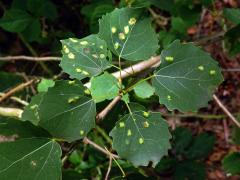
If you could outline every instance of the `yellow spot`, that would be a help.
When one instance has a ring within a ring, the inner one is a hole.
[[[144,143],[144,139],[143,138],[139,138],[139,144],[143,144]]]
[[[129,33],[129,26],[125,26],[124,29],[124,33],[127,34]]]
[[[137,21],[136,18],[130,18],[128,22],[130,25],[134,25],[136,22]]]
[[[84,131],[82,130],[80,130],[80,135],[84,135]]]
[[[171,56],[166,56],[165,59],[166,61],[171,62],[175,59]]]
[[[80,73],[81,72],[83,71],[79,68],[76,68],[75,71]]]
[[[119,43],[117,42],[114,44],[114,48],[117,49],[119,48]]]
[[[38,164],[34,161],[32,161],[30,162],[32,166],[36,166]]]
[[[69,98],[68,101],[69,104],[74,102],[76,100],[73,98]]]
[[[103,59],[105,58],[105,55],[104,54],[100,54],[100,58]]]
[[[98,57],[98,55],[96,54],[92,54],[92,58],[93,57],[97,59]]]
[[[132,134],[131,130],[129,129],[128,128],[127,135],[127,136],[131,136]]]
[[[76,56],[72,53],[69,53],[68,56],[69,59],[74,59],[75,57]]]
[[[70,52],[66,45],[65,46],[64,44],[63,49],[66,54]]]
[[[201,72],[202,71],[204,70],[204,66],[198,66],[198,68]]]
[[[125,34],[123,33],[119,33],[119,35],[118,35],[120,40],[124,40],[125,38]]]
[[[36,104],[31,106],[30,105],[30,109],[32,109],[32,110],[38,107],[38,105]]]
[[[80,44],[83,45],[87,45],[89,43],[86,41],[81,41]]]
[[[68,85],[69,83],[70,85],[75,83],[75,80],[71,80],[73,81],[68,81]]]
[[[119,125],[121,128],[124,127],[125,127],[125,123],[124,122],[120,122]]]
[[[83,70],[82,73],[83,74],[87,76],[88,75],[90,74],[88,72]]]
[[[103,45],[102,46],[101,44],[100,49],[103,49]]]
[[[143,116],[148,117],[149,116],[149,112],[144,111],[143,114]]]
[[[85,89],[84,92],[85,94],[89,95],[91,93],[89,89]]]
[[[149,127],[149,124],[146,120],[143,124],[143,125],[145,128]]]
[[[216,71],[214,70],[210,70],[210,75],[215,75],[216,73]]]
[[[111,31],[113,34],[116,33],[117,30],[116,27],[112,27],[111,30]]]
[[[167,96],[168,101],[172,100],[172,99],[170,95]]]
[[[125,140],[126,145],[129,145],[130,143],[130,141],[129,140]]]
[[[69,39],[69,40],[75,43],[78,42],[76,39],[70,38]]]

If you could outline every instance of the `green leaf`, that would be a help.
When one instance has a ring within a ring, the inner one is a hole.
[[[41,102],[43,98],[44,93],[40,93],[32,97],[31,101],[24,109],[24,111],[21,118],[22,121],[29,121],[33,124],[37,126],[40,120],[39,113],[39,105]]]
[[[88,77],[95,76],[99,74],[109,67],[110,65],[109,61],[106,59],[108,55],[108,53],[107,46],[104,40],[99,39],[98,35],[91,35],[87,37],[79,40],[80,39],[74,39],[70,38],[62,41],[61,40],[63,47],[62,53],[63,55],[60,66],[62,67],[63,71],[69,74],[72,78],[76,78],[80,80],[86,77]]]
[[[165,105],[170,110],[177,109],[183,112],[190,111],[196,111],[200,108],[206,106],[209,100],[211,100],[213,92],[215,89],[223,80],[220,70],[216,61],[215,61],[206,53],[199,48],[195,46],[191,43],[182,44],[178,41],[174,41],[169,47],[162,51],[161,56],[161,64],[159,69],[155,73],[152,83],[155,88],[156,93],[159,97],[159,102]]]
[[[154,30],[151,26],[151,22],[150,19],[140,16],[141,11],[128,8],[124,8],[120,9],[116,9],[111,13],[107,14],[100,19],[99,24],[99,36],[106,41],[109,48],[113,53],[121,58],[132,61],[145,60],[153,56],[158,48],[158,39],[156,34]]]
[[[96,103],[103,101],[107,99],[110,100],[117,96],[119,92],[118,80],[112,75],[106,72],[105,73],[99,76],[95,77],[94,76],[91,80],[91,86],[90,88],[91,94],[93,98]]]
[[[27,6],[29,11],[33,13],[35,16],[40,17],[42,16],[52,20],[56,19],[58,15],[56,6],[55,5],[55,4],[48,0],[28,0]]]
[[[196,136],[193,140],[193,141],[188,150],[185,151],[185,154],[186,158],[191,159],[195,159],[204,158],[208,156],[209,154],[213,149],[215,142],[215,137],[206,133],[201,133],[200,135]]]
[[[84,88],[82,84],[72,81],[56,81],[54,87],[50,88],[44,95],[39,106],[39,116],[40,118],[39,125],[48,131],[53,137],[63,139],[68,141],[72,141],[80,139],[86,135],[95,125],[96,108],[94,102],[91,98],[84,96]]]
[[[38,92],[47,92],[48,88],[53,87],[55,83],[52,79],[46,79],[42,78],[40,83],[38,84],[37,88]]]
[[[205,176],[205,169],[203,164],[202,163],[198,163],[193,161],[183,161],[178,163],[175,168],[176,168],[174,175],[174,180],[187,180],[185,179],[194,180],[202,180],[206,179]]]
[[[223,11],[223,16],[235,24],[239,24],[240,22],[240,8],[225,8]]]
[[[15,179],[16,177],[20,180],[32,179],[39,180],[53,180],[60,179],[61,175],[61,148],[56,142],[49,139],[50,135],[45,131],[41,128],[33,125],[29,122],[23,122],[16,119],[4,118],[0,118],[0,163],[0,180],[6,180]]]
[[[223,162],[223,166],[224,170],[229,174],[226,175],[239,175],[240,173],[240,153],[238,152],[234,152],[230,154],[228,154],[228,155],[224,157]]]
[[[158,163],[163,156],[167,154],[170,147],[169,139],[171,138],[168,128],[168,126],[164,119],[161,117],[160,113],[149,113],[142,111],[136,111],[132,114],[128,114],[123,117],[117,122],[115,128],[109,133],[113,138],[113,149],[116,150],[120,157],[125,158],[131,162],[136,166],[147,166],[151,160],[154,167]]]
[[[27,26],[25,30],[21,33],[28,42],[38,41],[40,39],[41,35],[41,25],[39,21],[39,19],[34,19],[31,24]]]
[[[0,20],[0,27],[1,27],[5,30],[11,32],[21,32],[29,25],[30,25],[33,20],[33,17],[25,11],[15,9],[11,9],[11,10],[6,11],[4,15]]]
[[[144,81],[138,84],[134,87],[134,91],[137,96],[141,98],[148,98],[152,96],[154,94],[155,90],[148,82]]]
[[[12,73],[9,73],[0,71],[0,80],[1,84],[0,89],[1,92],[8,90],[10,88],[12,88],[17,85],[21,83],[22,81],[23,83],[23,79],[19,76]]]
[[[38,180],[53,180],[60,179],[61,175],[61,149],[58,143],[54,141],[43,138],[25,138],[27,139],[22,139],[11,142],[7,142],[1,143],[0,148],[0,179],[3,180],[15,179],[16,178],[19,180],[33,179]]]

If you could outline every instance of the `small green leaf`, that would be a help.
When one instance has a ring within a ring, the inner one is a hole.
[[[50,88],[44,95],[39,105],[39,114],[40,120],[38,125],[42,127],[48,131],[53,137],[63,139],[68,141],[72,141],[80,139],[86,135],[95,125],[96,108],[94,101],[90,98],[85,96],[84,93],[85,88],[83,86],[80,82],[68,81],[56,81],[54,87]]]
[[[132,61],[145,60],[153,56],[158,48],[158,39],[156,34],[154,30],[151,26],[151,22],[150,19],[140,17],[141,11],[128,8],[123,8],[121,9],[116,9],[112,12],[102,17],[99,22],[99,36],[106,41],[109,48],[113,53],[121,58]]]
[[[236,24],[239,24],[240,22],[240,8],[225,8],[223,11],[223,13],[224,17],[231,21],[232,22]]]
[[[53,80],[49,79],[43,79],[45,78],[41,79],[41,81],[38,85],[37,88],[38,92],[47,92],[48,88],[53,87],[55,83]]]
[[[169,140],[171,136],[169,132],[167,123],[165,121],[161,116],[160,113],[147,113],[143,111],[136,111],[132,114],[128,114],[123,117],[117,122],[115,128],[109,133],[113,138],[113,147],[118,153],[120,157],[125,158],[131,162],[136,166],[147,166],[151,160],[154,167],[164,155],[167,155],[170,144]]]
[[[86,77],[88,77],[95,76],[99,74],[109,67],[110,65],[109,61],[107,60],[108,52],[106,43],[103,40],[99,39],[98,35],[91,35],[87,37],[82,39],[76,39],[70,38],[65,40],[61,40],[63,47],[62,53],[63,55],[60,66],[62,67],[63,71],[67,73],[73,78],[79,79],[80,80]]]
[[[106,99],[110,100],[118,95],[119,91],[118,80],[112,75],[106,72],[105,73],[99,76],[95,77],[94,76],[91,80],[91,86],[90,88],[91,94],[93,98],[96,103],[106,100]]]
[[[10,32],[22,32],[27,26],[31,24],[33,20],[34,20],[32,16],[25,11],[21,10],[13,9],[6,11],[4,15],[0,20],[0,27],[1,27],[5,30],[9,31]]]
[[[40,93],[32,97],[31,101],[24,109],[24,111],[21,118],[22,121],[29,121],[33,124],[37,126],[40,120],[39,113],[39,105],[43,98],[44,93]]]
[[[141,98],[148,98],[152,96],[154,94],[155,90],[148,82],[144,81],[145,82],[142,82],[138,84],[134,87],[134,91],[137,96]]]
[[[155,88],[156,93],[159,97],[159,102],[165,105],[170,110],[177,109],[183,112],[190,111],[197,111],[199,108],[207,106],[208,101],[212,99],[212,94],[215,89],[223,80],[223,78],[219,68],[217,62],[212,59],[208,54],[204,52],[199,48],[190,43],[182,44],[178,41],[174,41],[169,47],[162,51],[161,56],[161,64],[159,69],[155,73],[152,83]]]
[[[239,175],[240,173],[240,153],[238,152],[234,152],[230,154],[225,157],[224,156],[223,162],[223,166],[224,170],[229,174],[226,174],[230,176],[233,175]]]
[[[38,41],[41,37],[41,25],[39,21],[39,19],[34,19],[31,24],[29,24],[23,32],[20,33],[23,35],[24,39],[25,39],[29,42]]]
[[[59,144],[54,141],[48,139],[40,138],[25,138],[27,139],[22,139],[11,142],[7,142],[1,143],[0,148],[0,179],[3,180],[17,179],[22,180],[30,179],[41,180],[53,180],[60,179],[61,175],[61,149]]]

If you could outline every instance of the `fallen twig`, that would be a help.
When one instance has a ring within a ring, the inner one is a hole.
[[[50,57],[52,56],[48,57],[36,57],[30,56],[21,55],[17,56],[12,56],[0,57],[0,61],[5,61],[16,60],[20,60],[35,61],[60,61],[61,59],[61,57]]]

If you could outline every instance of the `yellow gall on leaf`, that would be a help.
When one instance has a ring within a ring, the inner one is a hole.
[[[145,128],[149,127],[149,124],[146,120],[143,124],[143,125]]]
[[[68,56],[69,59],[75,59],[75,55],[73,53],[69,53]]]
[[[116,27],[112,27],[111,30],[111,31],[113,34],[116,33],[117,30]]]
[[[123,128],[124,126],[125,128],[125,123],[124,122],[120,122],[119,125],[119,127]]]
[[[216,73],[216,71],[214,70],[210,70],[210,75],[215,75]]]
[[[149,116],[149,112],[144,111],[143,114],[144,117],[148,117]]]
[[[104,48],[102,44],[100,47],[100,49],[103,49]]]
[[[114,48],[117,49],[119,48],[119,43],[117,42],[114,44]]]
[[[125,34],[121,32],[120,34],[119,32],[119,38],[120,40],[124,40],[125,38]]]
[[[129,33],[129,26],[124,26],[124,33],[127,34]]]
[[[104,54],[100,54],[100,58],[103,59],[105,58],[105,55]]]
[[[79,41],[78,40],[71,38],[69,38],[69,40],[75,43]]]
[[[89,43],[86,41],[81,41],[80,44],[83,45],[87,45]]]
[[[84,135],[84,131],[82,130],[80,130],[80,135]]]
[[[167,96],[168,101],[171,101],[172,99],[170,95]]]
[[[68,54],[70,52],[66,45],[64,45],[63,48],[64,53]]]
[[[139,144],[143,144],[144,143],[144,139],[143,138],[139,138]]]
[[[131,136],[132,134],[131,130],[129,129],[128,128],[127,135],[127,136]]]
[[[204,70],[204,66],[200,65],[202,66],[198,66],[198,68],[201,72],[202,71]]]
[[[88,95],[91,94],[90,90],[89,89],[85,89],[84,92],[84,93]]]
[[[136,22],[137,21],[136,18],[132,17],[134,18],[130,18],[128,22],[130,26],[131,25],[134,25]]]
[[[92,58],[93,56],[96,60],[98,57],[98,55],[96,54],[92,54]]]
[[[171,62],[175,59],[171,56],[166,56],[165,59],[166,61]]]
[[[73,81],[69,80],[68,83],[69,85],[70,83],[70,85],[75,83],[75,80],[71,80]]]
[[[82,73],[83,74],[87,76],[88,75],[90,74],[88,72],[83,70]]]
[[[79,73],[83,71],[79,68],[76,68],[75,71]]]

